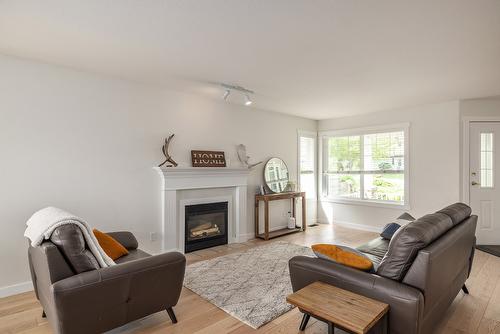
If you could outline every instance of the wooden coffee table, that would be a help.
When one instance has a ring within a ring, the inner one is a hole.
[[[336,327],[350,333],[361,334],[365,334],[379,321],[383,318],[383,333],[388,333],[388,315],[389,305],[331,285],[321,282],[315,282],[288,296],[287,302],[300,308],[304,313],[301,325],[299,330],[304,330],[311,315],[312,316],[328,324],[328,333],[333,334]]]

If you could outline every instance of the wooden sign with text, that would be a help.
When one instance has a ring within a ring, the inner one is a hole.
[[[224,152],[218,151],[207,151],[191,150],[192,164],[193,167],[226,167],[226,163],[225,156]]]

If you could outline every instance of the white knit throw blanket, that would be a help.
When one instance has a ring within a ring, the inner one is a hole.
[[[68,224],[73,224],[79,227],[82,232],[86,242],[87,246],[97,260],[101,267],[107,267],[115,264],[113,260],[107,255],[99,244],[93,233],[92,229],[88,223],[82,219],[70,213],[58,208],[52,207],[48,207],[35,212],[27,222],[27,227],[24,234],[30,240],[33,247],[39,246],[44,240],[48,240],[55,229],[60,226]]]

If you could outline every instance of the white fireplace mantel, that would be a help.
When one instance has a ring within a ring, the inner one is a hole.
[[[247,201],[247,189],[249,170],[246,168],[238,168],[220,167],[214,168],[192,167],[169,167],[163,168],[155,167],[154,169],[160,174],[162,185],[162,251],[168,251],[175,250],[184,252],[184,221],[180,221],[184,216],[181,212],[186,201],[179,201],[179,192],[185,190],[207,189],[214,188],[230,188],[232,191],[232,197],[235,201],[230,201],[230,208],[234,211],[230,216],[235,218],[229,220],[229,228],[228,243],[239,242],[241,233],[246,231]],[[204,197],[195,200],[197,203],[210,202],[217,198]]]

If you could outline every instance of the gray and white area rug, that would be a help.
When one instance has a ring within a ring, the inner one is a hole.
[[[252,248],[245,251],[195,263],[187,267],[184,283],[186,287],[231,315],[255,329],[269,322],[290,310],[292,306],[286,302],[286,296],[292,292],[289,274],[288,260],[297,255],[313,255],[312,250],[308,247],[301,246],[286,242],[278,241],[265,246]]]

